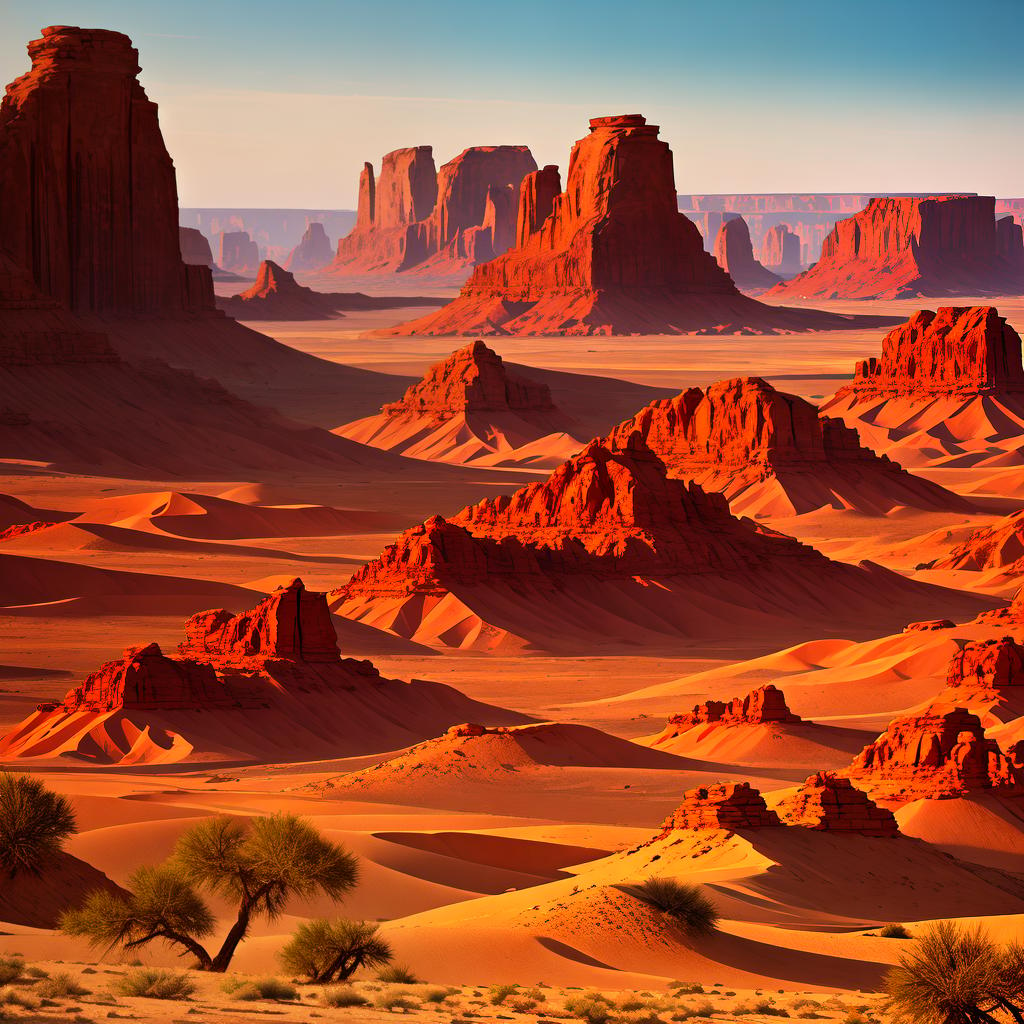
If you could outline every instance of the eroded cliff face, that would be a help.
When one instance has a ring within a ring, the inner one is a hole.
[[[170,314],[213,308],[209,267],[185,265],[180,252],[175,170],[161,137],[156,108],[138,81],[138,54],[128,37],[116,32],[52,25],[28,46],[33,68],[9,85],[0,108],[0,235],[14,260],[29,271],[38,286],[74,312]]]
[[[717,262],[729,275],[739,288],[751,291],[763,291],[778,283],[779,279],[776,274],[768,270],[754,258],[752,243],[746,222],[741,216],[723,222],[715,241],[714,255]]]

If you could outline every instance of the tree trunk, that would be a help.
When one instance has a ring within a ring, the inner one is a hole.
[[[221,948],[208,969],[214,972],[222,973],[226,971],[239,943],[245,938],[250,924],[251,911],[248,903],[243,903],[239,910],[238,917],[228,933]]]

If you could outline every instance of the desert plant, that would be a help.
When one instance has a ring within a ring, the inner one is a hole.
[[[709,1018],[713,1016],[715,1012],[715,1006],[709,1001],[705,1001],[693,1006],[684,1006],[672,1015],[672,1020],[677,1021],[685,1021],[695,1018]]]
[[[292,897],[308,898],[321,893],[338,901],[355,886],[358,872],[356,859],[341,847],[324,838],[312,825],[293,815],[277,814],[241,822],[222,816],[204,821],[182,834],[170,859],[160,866],[141,869],[131,880],[128,899],[94,891],[80,910],[65,914],[60,925],[67,933],[87,937],[94,945],[132,949],[160,939],[194,956],[200,969],[225,972],[240,942],[245,938],[254,919],[276,920]],[[202,888],[237,905],[236,918],[217,952],[213,955],[199,942],[213,931],[214,918],[197,889]]]
[[[280,957],[287,970],[316,982],[346,981],[361,968],[385,967],[393,958],[391,947],[379,934],[378,927],[374,924],[343,919],[332,922],[325,919],[315,919],[301,924],[290,941],[281,951]]]
[[[677,879],[658,876],[647,879],[634,888],[634,894],[643,902],[664,913],[680,924],[686,933],[692,936],[703,936],[712,933],[717,927],[719,915],[713,903],[698,886],[681,882]]]
[[[427,1003],[436,1004],[440,1004],[444,1002],[452,996],[457,994],[459,990],[456,988],[449,987],[447,988],[433,988],[425,990],[421,995],[422,1000]]]
[[[897,923],[890,923],[883,926],[879,932],[879,937],[894,939],[908,939],[912,938],[911,934],[904,925]]]
[[[65,842],[76,830],[75,816],[70,803],[66,798],[46,788],[40,780],[31,776],[0,771],[0,868],[13,878],[20,872],[39,873],[53,861],[62,849]]]
[[[536,1009],[538,1005],[538,1000],[527,994],[515,994],[507,998],[506,1005],[512,1010],[519,1013],[528,1013]]]
[[[244,1001],[269,1000],[292,1001],[299,998],[299,992],[295,986],[276,977],[268,977],[259,979],[227,978],[221,985],[222,990],[237,1000]]]
[[[42,979],[48,977],[48,972],[37,966],[33,965],[26,968],[24,973],[26,977],[36,980]]]
[[[392,1012],[398,1009],[404,1013],[419,1008],[419,1001],[411,997],[409,993],[401,991],[384,991],[375,998],[374,1004],[377,1008]]]
[[[607,1024],[612,1015],[612,1008],[605,997],[595,993],[586,993],[579,996],[571,997],[565,1001],[564,1008],[566,1012],[585,1021],[589,1024]]]
[[[195,993],[196,987],[187,974],[152,968],[135,968],[117,980],[114,987],[118,994],[125,996],[142,997],[154,999],[175,1000],[185,1000]]]
[[[382,982],[390,984],[416,984],[421,982],[408,965],[399,964],[397,965],[390,965],[385,967],[377,973],[377,979]]]
[[[491,1004],[496,1006],[501,1005],[511,996],[518,991],[518,986],[511,984],[499,984],[491,986],[489,993],[489,999]]]
[[[887,974],[888,1008],[896,1020],[925,1024],[997,1024],[996,1014],[1007,1015],[1018,1024],[1024,1024],[1024,947],[1017,943],[1004,948],[998,945],[979,926],[969,927],[954,921],[942,921],[925,928],[909,952],[901,954],[898,965]]]
[[[40,1000],[31,993],[11,986],[0,987],[0,1005],[17,1006],[34,1011],[40,1007]]]
[[[349,985],[339,985],[324,989],[322,997],[325,1006],[337,1008],[369,1005],[369,1000],[356,991]]]
[[[704,994],[705,990],[704,986],[699,983],[690,983],[677,980],[669,983],[668,987],[675,995],[698,994]]]
[[[16,955],[10,956],[0,956],[0,985],[7,985],[20,979],[26,972],[24,961],[20,956]]]
[[[89,990],[81,985],[72,975],[66,972],[55,972],[48,977],[38,982],[34,987],[34,992],[39,996],[46,999],[55,999],[75,997],[89,994]]]

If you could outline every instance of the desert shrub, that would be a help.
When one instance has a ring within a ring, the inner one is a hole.
[[[48,972],[37,966],[33,965],[26,968],[24,973],[25,977],[32,979],[33,981],[48,977]]]
[[[396,965],[390,965],[385,967],[377,973],[377,980],[389,984],[415,984],[420,983],[421,979],[419,979],[408,965],[398,964]]]
[[[699,983],[691,983],[680,981],[674,981],[669,984],[668,988],[676,995],[698,994],[704,994],[705,990],[703,985]]]
[[[730,1012],[735,1016],[753,1015],[785,1017],[791,1016],[786,1009],[777,1006],[771,998],[765,997],[752,1002],[737,1004]]]
[[[322,995],[322,1000],[325,1006],[337,1008],[364,1006],[370,1004],[368,1000],[349,985],[338,985],[325,988]]]
[[[374,1004],[377,1008],[391,1012],[398,1010],[404,1013],[418,1008],[420,1003],[407,992],[398,990],[396,991],[385,991],[376,996]]]
[[[813,999],[806,997],[799,997],[791,1001],[791,1009],[801,1009],[806,1008],[817,1009],[821,1007],[821,1003]]]
[[[528,1013],[536,1009],[539,1004],[538,1000],[527,994],[523,993],[510,996],[507,1000],[506,1005],[512,1010],[519,1013]]]
[[[372,923],[342,919],[333,922],[325,919],[314,919],[301,924],[289,942],[280,953],[281,960],[287,970],[316,982],[325,983],[348,980],[361,968],[381,968],[390,963],[393,955],[390,945],[379,934],[378,926]]]
[[[440,1004],[450,997],[457,994],[459,990],[451,987],[443,988],[436,987],[424,990],[419,996],[425,1003]]]
[[[640,900],[670,917],[680,925],[689,936],[704,936],[713,932],[717,927],[719,915],[713,903],[700,887],[681,882],[677,879],[657,876],[646,880],[634,888],[634,893]]]
[[[70,803],[66,798],[46,788],[40,780],[31,776],[0,772],[0,871],[6,872],[11,879],[21,872],[38,874],[54,860],[62,849],[65,842],[76,830],[75,816]]]
[[[41,1002],[32,993],[9,986],[0,988],[0,1005],[19,1006],[26,1009],[35,1010],[39,1008]]]
[[[286,1001],[292,1001],[299,998],[299,992],[295,986],[281,979],[272,976],[267,978],[245,980],[234,978],[225,980],[221,987],[223,991],[231,995],[233,999],[244,1001],[271,1000]]]
[[[89,990],[82,986],[73,976],[66,972],[55,972],[47,978],[40,981],[34,986],[34,992],[41,997],[49,999],[69,998],[89,994]]]
[[[694,1018],[708,1018],[714,1015],[715,1011],[714,1005],[709,1001],[704,1001],[693,1006],[684,1006],[671,1016],[673,1021],[685,1021]]]
[[[489,998],[491,1005],[502,1005],[507,999],[518,991],[518,986],[513,984],[498,984],[491,986],[489,993]]]
[[[869,1019],[861,1010],[852,1010],[842,1017],[842,1024],[869,1024]]]
[[[137,968],[129,971],[115,982],[115,990],[122,995],[155,999],[182,1000],[189,998],[196,991],[196,987],[187,974],[155,968]]]
[[[894,939],[908,939],[912,938],[911,933],[906,929],[904,925],[897,923],[890,923],[883,926],[879,932],[880,937]]]
[[[20,956],[14,955],[10,956],[0,956],[0,985],[6,985],[21,979],[26,972],[24,961]]]
[[[589,1024],[607,1024],[612,1014],[612,1009],[606,997],[596,993],[587,993],[582,995],[571,997],[565,1001],[564,1008],[566,1012],[585,1021]]]

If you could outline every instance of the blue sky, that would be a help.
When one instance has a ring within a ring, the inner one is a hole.
[[[6,82],[28,68],[24,46],[45,24],[66,23],[118,29],[131,35],[140,51],[143,84],[160,107],[165,136],[177,166],[181,205],[352,206],[361,163],[399,146],[432,143],[438,164],[468,145],[502,142],[530,144],[539,163],[566,165],[569,148],[595,114],[641,112],[660,125],[675,154],[677,186],[683,192],[968,190],[1024,196],[1024,62],[1024,0],[978,0],[972,3],[913,0],[810,0],[679,2],[661,0],[486,3],[449,0],[378,2],[175,0],[1,0],[0,73]]]

